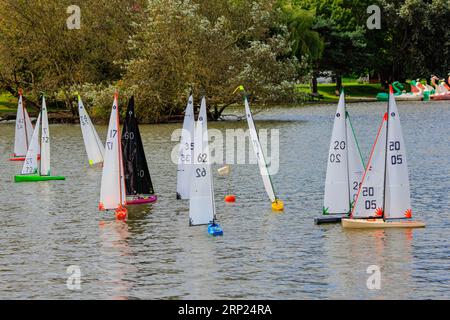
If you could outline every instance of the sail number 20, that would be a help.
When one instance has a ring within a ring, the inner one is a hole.
[[[389,144],[389,151],[398,151],[402,148],[401,147],[400,141],[390,141]],[[392,155],[391,158],[391,164],[393,165],[402,164],[403,162],[402,155],[400,154],[396,154],[398,155]]]
[[[346,145],[345,141],[334,141],[333,144],[334,145],[333,149],[338,151],[341,150],[345,150],[346,146]],[[340,163],[341,154],[339,153],[331,153],[330,156],[329,161],[332,163]]]

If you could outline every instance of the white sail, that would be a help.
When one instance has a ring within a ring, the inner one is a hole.
[[[394,96],[391,92],[389,100],[388,123],[387,156],[386,160],[385,207],[385,219],[394,218],[411,218],[410,186],[409,183],[408,170],[405,150],[405,146],[403,138],[401,124]]]
[[[26,132],[28,144],[28,146],[31,141],[32,136],[33,132],[33,128],[32,123],[26,108],[24,104],[23,106],[25,121]]]
[[[121,137],[119,125],[118,100],[118,95],[116,94],[114,98],[107,134],[104,157],[101,185],[100,200],[99,208],[102,210],[112,210],[126,204],[125,187],[123,169],[123,162],[121,148]]]
[[[38,170],[38,156],[40,148],[40,142],[39,138],[40,128],[41,113],[39,113],[35,128],[33,132],[29,147],[26,156],[23,167],[21,173],[22,175],[33,174],[37,174]]]
[[[32,136],[33,132],[33,128],[28,114],[25,107],[23,105],[23,101],[22,94],[19,95],[18,108],[16,118],[15,134],[14,155],[18,157],[26,155]]]
[[[180,143],[178,166],[177,177],[177,196],[181,199],[189,199],[189,196],[191,184],[191,180],[192,158],[194,150],[194,127],[195,123],[194,121],[193,98],[192,94],[189,98],[185,113]]]
[[[88,157],[89,165],[94,165],[94,164],[103,162],[104,151],[104,147],[95,129],[87,112],[86,111],[80,96],[78,96],[78,107],[80,120],[80,124],[81,128],[86,151]]]
[[[50,137],[48,119],[45,97],[42,98],[41,117],[42,122],[41,127],[41,137],[40,150],[41,154],[40,169],[40,175],[45,176],[50,176]]]
[[[354,204],[360,185],[365,169],[363,159],[361,155],[356,137],[354,133],[350,118],[346,111],[347,140],[348,158],[348,166],[350,189],[350,201],[352,205]]]
[[[387,114],[385,114],[382,122],[378,131],[372,151],[359,189],[351,216],[354,218],[381,217],[383,213],[385,168],[386,135],[387,121]]]
[[[330,144],[328,158],[326,179],[325,184],[324,203],[323,214],[341,214],[348,213],[350,210],[349,178],[348,163],[346,118],[345,111],[345,98],[344,93],[342,91],[336,112]]]
[[[272,203],[277,199],[273,187],[268,169],[261,146],[257,133],[254,122],[249,105],[248,101],[246,96],[244,96],[246,116],[249,128],[250,136],[252,143],[253,149],[255,153],[259,167],[261,176],[262,176],[264,186],[267,193]]]
[[[191,225],[199,225],[208,224],[214,222],[215,216],[215,204],[211,169],[210,156],[208,144],[207,119],[206,108],[206,101],[203,96],[201,103],[200,111],[194,134],[194,156],[192,168],[191,179],[192,180],[190,194],[189,219]]]

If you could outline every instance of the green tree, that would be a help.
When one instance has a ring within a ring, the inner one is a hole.
[[[321,58],[323,52],[324,44],[318,32],[313,29],[315,18],[315,10],[308,10],[302,9],[298,3],[291,0],[279,0],[278,3],[282,12],[281,19],[286,25],[289,32],[289,37],[291,44],[292,54],[296,56],[301,61],[306,61],[308,66],[312,66],[315,62]]]
[[[339,91],[342,85],[342,76],[349,73],[360,71],[366,56],[365,50],[366,46],[365,29],[365,20],[358,19],[362,12],[365,12],[367,7],[363,1],[351,0],[296,0],[297,4],[306,9],[315,10],[316,16],[314,28],[320,35],[324,42],[324,47],[322,57],[318,60],[314,66],[313,77],[313,93],[317,90],[315,79],[320,73],[320,71],[332,71],[336,78],[336,86]]]
[[[23,87],[30,102],[38,103],[40,91],[65,103],[66,107],[75,113],[73,106],[73,96],[70,90],[72,86],[87,82],[96,82],[120,80],[123,64],[119,63],[130,57],[126,41],[133,32],[132,21],[138,19],[139,13],[131,10],[136,1],[128,0],[80,0],[75,2],[81,7],[81,29],[69,30],[66,25],[66,20],[69,16],[66,12],[67,8],[74,1],[46,0],[2,0],[0,6],[0,88],[8,90],[11,94],[16,94],[19,87]]]
[[[135,93],[139,107],[136,113],[150,121],[158,121],[163,116],[183,113],[189,88],[193,88],[197,96],[204,95],[208,98],[209,114],[212,119],[218,119],[226,107],[236,101],[236,95],[231,95],[236,86],[242,84],[253,94],[253,98],[261,102],[276,101],[293,96],[293,86],[299,70],[298,59],[292,57],[288,29],[280,20],[281,11],[276,6],[276,0],[239,1],[235,0],[214,0],[205,2],[200,0],[149,0],[146,12],[147,19],[139,25],[139,29],[131,41],[134,57],[128,61],[124,81],[127,86],[137,88]]]

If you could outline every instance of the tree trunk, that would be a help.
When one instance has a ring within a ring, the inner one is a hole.
[[[313,73],[312,80],[312,93],[313,95],[317,95],[318,93],[317,75],[317,74],[318,73],[314,71]]]

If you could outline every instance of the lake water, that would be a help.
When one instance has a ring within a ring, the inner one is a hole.
[[[158,202],[152,205],[130,208],[128,222],[115,222],[112,214],[97,211],[101,174],[101,168],[88,168],[81,132],[78,125],[50,125],[52,174],[64,174],[68,180],[37,183],[13,183],[13,176],[20,171],[21,164],[7,161],[12,151],[14,124],[0,124],[0,202],[2,206],[0,226],[0,299],[7,299],[267,299],[450,299],[450,293],[450,143],[450,102],[399,102],[399,108],[408,158],[414,218],[426,221],[426,229],[344,231],[340,225],[314,226],[313,219],[321,214],[327,156],[335,105],[294,108],[274,108],[260,112],[255,117],[257,129],[278,129],[280,142],[280,170],[272,178],[276,191],[285,203],[285,212],[272,213],[256,164],[233,165],[230,178],[218,177],[216,169],[214,179],[217,214],[224,231],[224,237],[208,237],[205,226],[188,228],[188,202],[175,200],[176,166],[169,159],[176,142],[171,141],[171,134],[181,124],[143,125],[141,131]],[[385,108],[386,103],[355,103],[347,105],[366,161]],[[367,268],[373,264],[381,268],[381,290],[368,290],[366,283],[368,277]],[[81,274],[81,290],[69,290],[66,284],[68,266],[79,266]],[[246,128],[246,121],[209,123],[209,127],[224,130],[228,128]],[[224,204],[223,197],[228,193],[236,194],[238,200],[234,205]],[[107,127],[98,126],[99,135],[104,139]]]

